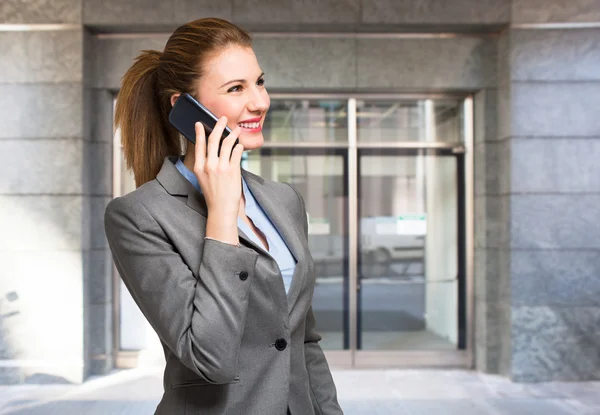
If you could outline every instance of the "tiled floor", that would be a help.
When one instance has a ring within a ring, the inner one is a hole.
[[[501,377],[456,370],[342,370],[333,372],[340,401],[346,415],[531,415],[600,415],[600,382],[525,384],[514,384]],[[161,377],[159,371],[147,369],[115,372],[111,375],[90,380],[82,385],[36,385],[0,386],[0,414],[26,415],[133,415],[152,414],[161,393]]]

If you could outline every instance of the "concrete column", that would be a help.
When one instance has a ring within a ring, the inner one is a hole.
[[[39,382],[82,382],[90,368],[90,347],[97,339],[96,331],[101,319],[105,324],[106,309],[96,315],[91,304],[102,303],[107,292],[103,284],[98,285],[94,277],[103,276],[109,263],[100,219],[110,192],[110,181],[102,174],[110,148],[92,140],[92,126],[90,122],[91,96],[86,91],[84,46],[87,36],[81,24],[81,0],[61,0],[50,2],[26,3],[11,1],[4,4],[0,24],[4,26],[0,34],[1,65],[0,80],[0,184],[0,342],[0,383]]]
[[[597,160],[600,153],[600,128],[596,116],[600,101],[600,14],[596,1],[570,1],[514,0],[512,14],[512,28],[503,36],[504,50],[501,60],[499,99],[499,128],[501,164],[507,168],[498,203],[509,224],[509,239],[501,241],[499,267],[510,286],[510,301],[500,300],[503,310],[510,309],[508,319],[503,317],[498,332],[509,332],[510,345],[504,345],[502,351],[510,351],[507,370],[512,379],[519,381],[586,380],[600,378],[600,357],[597,352],[600,342],[600,281],[597,277],[600,266],[599,218],[600,212],[600,165]]]

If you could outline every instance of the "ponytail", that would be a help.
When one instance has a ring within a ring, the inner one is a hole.
[[[115,110],[115,129],[120,129],[121,139],[125,158],[128,169],[133,171],[135,182],[137,187],[155,178],[161,168],[164,158],[170,155],[181,155],[181,145],[178,132],[168,123],[168,108],[166,104],[170,98],[166,96],[160,96],[157,81],[161,52],[153,50],[144,50],[135,60],[135,62],[122,78],[122,84],[117,99]]]

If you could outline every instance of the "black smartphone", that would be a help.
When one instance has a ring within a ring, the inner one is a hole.
[[[169,113],[169,121],[176,129],[190,141],[195,144],[196,142],[195,123],[199,121],[204,125],[205,132],[207,141],[210,134],[216,125],[218,118],[204,106],[195,99],[189,93],[185,93],[180,95]],[[231,132],[230,128],[226,126],[224,130],[219,143],[218,153],[220,156],[220,151],[222,142]],[[240,141],[236,139],[234,146]]]

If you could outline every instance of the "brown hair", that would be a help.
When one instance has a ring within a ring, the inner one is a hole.
[[[132,170],[138,187],[156,177],[166,156],[182,154],[182,146],[179,133],[168,121],[168,116],[171,106],[170,96],[177,93],[189,93],[194,96],[199,79],[203,76],[203,63],[215,53],[231,45],[251,47],[252,43],[251,36],[244,30],[225,20],[214,18],[206,18],[190,22],[176,29],[167,42],[163,52],[152,50],[143,50],[123,77],[115,108],[115,130],[119,128],[127,167]]]

